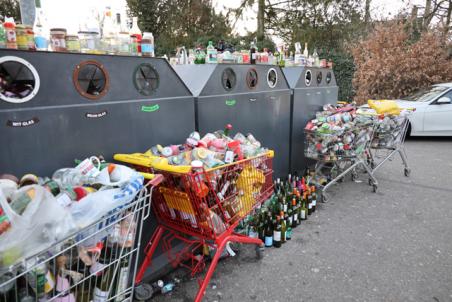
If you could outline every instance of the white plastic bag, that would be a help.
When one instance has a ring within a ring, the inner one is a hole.
[[[121,188],[117,188],[101,190],[90,194],[80,200],[80,201],[72,203],[69,209],[78,228],[84,228],[90,225],[100,219],[111,211],[124,206],[131,202],[143,187],[144,177],[136,172],[130,169],[133,173],[129,177],[127,182]],[[122,180],[117,182],[123,183]]]
[[[12,193],[8,191],[0,189],[0,203],[12,226],[4,233],[0,237],[0,268],[12,265],[20,260],[28,257],[45,250],[75,231],[76,227],[69,212],[60,206],[53,195],[41,186],[34,185],[24,187]],[[34,196],[21,215],[17,214],[8,203],[6,194],[14,200],[14,196],[24,193],[30,189],[34,190]]]

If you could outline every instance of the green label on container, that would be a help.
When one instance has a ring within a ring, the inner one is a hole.
[[[229,99],[231,100],[226,100],[225,103],[227,106],[234,106],[236,104],[236,100],[234,99]]]
[[[158,110],[159,110],[159,105],[157,104],[150,106],[143,106],[141,107],[141,111],[146,112],[154,112]]]

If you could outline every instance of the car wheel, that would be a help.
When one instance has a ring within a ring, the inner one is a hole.
[[[407,138],[411,137],[411,123],[408,123],[408,127],[406,135]]]

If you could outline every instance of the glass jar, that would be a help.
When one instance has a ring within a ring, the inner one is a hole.
[[[34,35],[34,32],[31,26],[27,26],[26,28],[27,38],[28,49],[31,50],[36,50]]]
[[[79,41],[82,54],[83,53],[95,53],[100,50],[99,45],[100,47],[100,42],[99,33],[94,31],[80,31],[79,33],[78,31]]]
[[[66,44],[67,50],[68,52],[72,52],[76,53],[80,52],[80,42],[78,36],[74,35],[67,35],[65,41],[66,39]]]
[[[66,46],[66,42],[65,40],[67,31],[63,28],[54,28],[50,30],[50,35],[51,47],[53,51],[61,52],[65,52],[67,50]]]
[[[19,25],[16,25],[16,38],[17,48],[21,50],[28,50],[28,40],[26,26],[21,24],[17,24]]]
[[[119,38],[118,53],[122,55],[130,55],[130,48],[131,40],[130,36],[128,32],[120,32],[119,34]]]

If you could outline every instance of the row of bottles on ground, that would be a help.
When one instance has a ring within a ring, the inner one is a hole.
[[[333,62],[320,58],[315,48],[313,54],[309,54],[307,42],[303,52],[301,50],[301,45],[299,42],[295,43],[295,54],[283,45],[277,48],[276,52],[272,52],[267,48],[263,48],[260,52],[256,45],[256,42],[252,42],[249,49],[239,51],[234,49],[231,45],[227,45],[223,40],[220,40],[215,48],[211,40],[205,49],[199,47],[195,49],[187,50],[183,47],[177,48],[176,56],[170,59],[170,63],[175,65],[182,64],[214,64],[218,63],[257,64],[262,64],[277,65],[282,67],[297,66],[313,66],[327,68],[332,68]]]
[[[132,25],[128,26],[122,22],[120,13],[113,15],[112,11],[109,6],[101,16],[96,10],[92,10],[88,18],[80,24],[78,34],[70,33],[64,28],[49,28],[47,20],[38,0],[36,6],[36,16],[34,25],[16,24],[13,18],[6,17],[4,21],[0,26],[0,48],[18,49],[25,50],[36,50],[66,52],[104,54],[137,55],[154,57],[154,38],[152,33],[148,32],[142,33],[138,25],[138,20],[136,17],[132,18]]]
[[[247,229],[248,236],[261,239],[265,244],[266,247],[275,247],[279,248],[284,243],[291,240],[293,230],[299,226],[303,220],[307,220],[309,216],[316,211],[317,205],[317,198],[316,187],[310,184],[310,177],[309,173],[304,177],[296,177],[289,175],[287,181],[282,181],[278,178],[274,184],[274,194],[262,207],[256,210],[255,214],[249,217]]]

